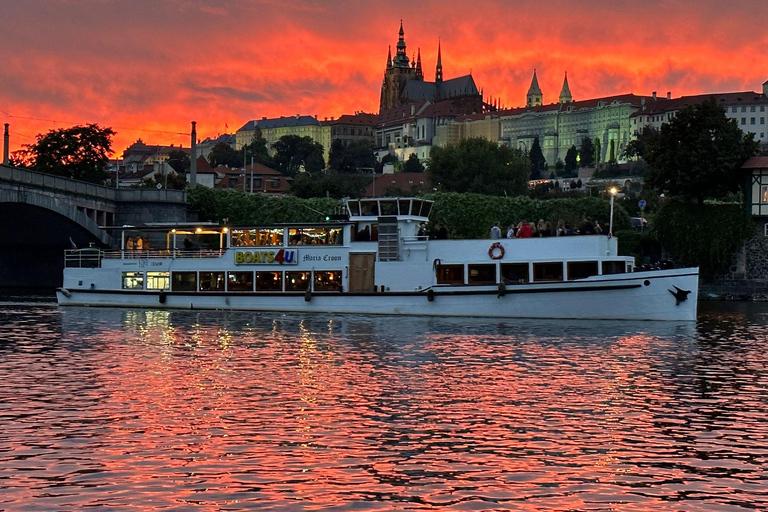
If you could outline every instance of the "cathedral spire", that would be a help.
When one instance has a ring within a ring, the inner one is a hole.
[[[438,84],[443,81],[443,70],[441,60],[441,42],[439,38],[438,47],[438,52],[436,69],[435,82]]]
[[[388,48],[387,67],[387,69],[391,69],[392,67],[391,47],[391,44]]]
[[[562,88],[559,99],[559,103],[568,103],[573,101],[568,82],[567,77],[567,72],[566,72]]]
[[[416,76],[423,79],[422,63],[421,62],[420,48],[418,48],[417,55],[416,70]]]
[[[534,72],[531,85],[527,94],[526,103],[527,107],[536,106],[541,106],[543,102],[543,95],[538,83],[536,69],[534,69]]]
[[[401,19],[399,34],[399,39],[397,45],[396,55],[394,59],[393,63],[395,67],[405,68],[409,68],[409,60],[406,53],[406,44],[404,40],[404,34],[403,25]]]

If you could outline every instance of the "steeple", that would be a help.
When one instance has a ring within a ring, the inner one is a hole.
[[[567,77],[567,72],[566,72],[562,88],[559,99],[559,103],[568,103],[573,101],[568,82]]]
[[[388,48],[387,67],[387,69],[391,69],[392,67],[391,47],[391,44]]]
[[[417,78],[422,79],[423,79],[422,63],[421,62],[420,48],[418,48],[417,56],[416,69],[416,74]]]
[[[443,80],[443,70],[441,60],[441,42],[439,38],[438,48],[438,52],[436,69],[435,82],[436,84],[440,84]]]
[[[541,106],[543,102],[543,97],[542,92],[539,86],[537,78],[536,70],[534,68],[534,72],[531,85],[527,94],[527,99],[526,104],[528,107],[537,106]]]
[[[396,56],[393,63],[395,67],[405,68],[409,68],[409,60],[406,54],[406,45],[404,39],[404,34],[403,25],[401,19],[399,34],[399,39],[397,45]]]

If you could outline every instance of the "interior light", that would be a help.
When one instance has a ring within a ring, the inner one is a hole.
[[[198,233],[198,234],[202,232],[202,228],[198,227],[197,229],[196,227],[196,233]]]

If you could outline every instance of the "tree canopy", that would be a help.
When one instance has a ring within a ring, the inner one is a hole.
[[[578,167],[578,151],[575,145],[572,145],[568,150],[565,159],[565,176],[570,177],[576,176],[577,171]]]
[[[167,164],[175,171],[181,175],[183,175],[186,171],[190,169],[190,158],[189,154],[179,149],[169,152],[168,157]]]
[[[367,170],[376,167],[376,159],[369,141],[364,139],[356,140],[350,142],[346,147],[341,139],[335,139],[332,144],[330,149],[328,165],[329,169],[344,173],[358,172],[361,168]]]
[[[470,138],[444,148],[436,147],[432,149],[428,174],[432,183],[445,191],[472,192],[490,195],[522,195],[526,193],[529,173],[524,159],[514,150],[506,146],[502,146],[483,138]]]
[[[252,157],[253,161],[269,167],[273,166],[272,158],[269,153],[266,139],[264,138],[260,129],[256,127],[250,143],[244,146],[244,157],[246,161],[243,162],[243,166],[249,165]]]
[[[744,135],[734,120],[728,120],[724,110],[711,98],[703,103],[689,106],[679,111],[671,121],[662,125],[657,137],[644,139],[645,159],[648,164],[646,183],[660,193],[702,203],[707,198],[716,199],[737,191],[741,182],[740,168],[746,159],[756,153],[758,145],[754,140],[754,133]]]
[[[39,134],[34,144],[24,145],[22,150],[14,152],[13,159],[14,164],[28,167],[39,172],[100,184],[104,184],[108,176],[106,171],[109,161],[109,155],[113,153],[112,146],[112,136],[116,133],[110,128],[101,128],[96,123],[49,131],[46,135]]]
[[[415,153],[411,153],[407,160],[405,162],[403,166],[403,172],[414,172],[418,173],[424,171],[424,165],[420,161],[418,157]]]
[[[579,165],[582,167],[590,167],[594,164],[595,160],[595,147],[592,141],[589,137],[583,137],[579,151]]]
[[[533,142],[529,153],[530,163],[530,173],[531,179],[539,179],[543,177],[543,172],[547,166],[546,161],[541,148],[538,137],[536,137]]]
[[[320,172],[325,166],[323,155],[324,149],[322,145],[316,142],[310,137],[306,136],[302,137],[293,134],[283,136],[276,142],[272,146],[275,151],[274,158],[273,158],[276,169],[288,177],[293,177],[297,175],[303,167],[306,172],[315,173]]]
[[[228,144],[224,142],[219,142],[210,151],[208,158],[210,165],[215,168],[220,165],[225,165],[234,168],[242,167],[243,160],[241,153],[237,151]]]

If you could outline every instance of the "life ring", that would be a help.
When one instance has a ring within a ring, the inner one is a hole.
[[[505,248],[498,242],[494,242],[490,247],[488,251],[489,257],[494,260],[498,260],[503,258],[505,253]]]

